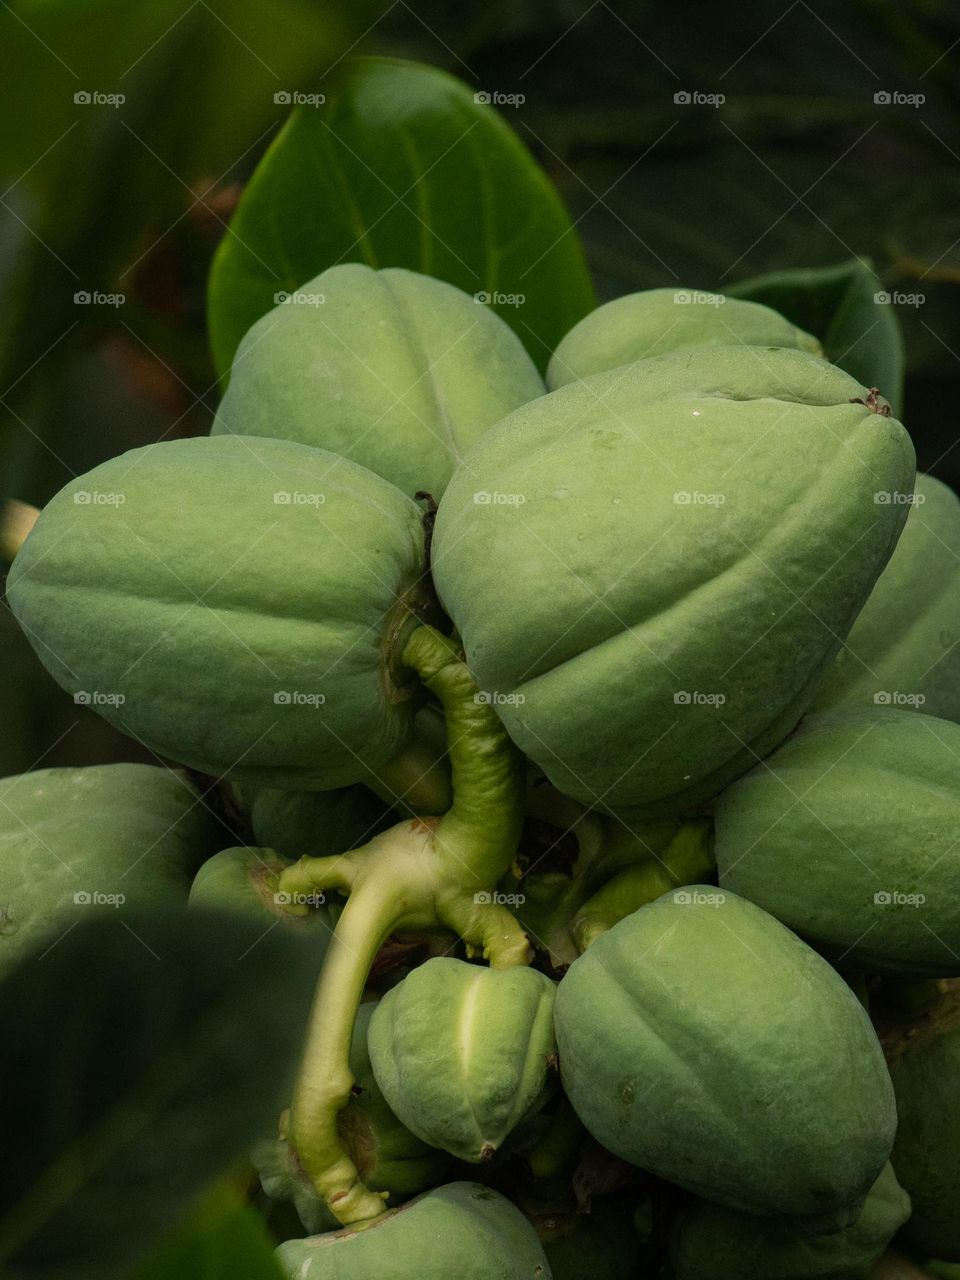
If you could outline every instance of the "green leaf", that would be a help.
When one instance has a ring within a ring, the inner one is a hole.
[[[595,304],[577,234],[555,190],[515,133],[491,106],[478,104],[469,88],[443,71],[399,60],[363,58],[351,61],[328,87],[323,105],[297,107],[255,172],[215,257],[209,284],[209,318],[214,360],[223,377],[246,330],[274,305],[277,292],[291,292],[327,268],[343,261],[361,261],[373,267],[405,267],[448,281],[470,294],[489,293],[494,309],[515,329],[542,370],[559,338]]]
[[[904,359],[902,335],[896,314],[872,269],[860,259],[838,266],[818,269],[801,268],[775,272],[740,282],[727,291],[733,295],[765,303],[820,339],[827,358],[868,387],[878,387],[898,416],[902,410]]]
[[[264,930],[258,921],[197,910],[164,909],[82,921],[52,949],[30,958],[0,985],[0,1122],[4,1136],[4,1158],[0,1170],[0,1269],[6,1280],[107,1280],[135,1263],[161,1234],[194,1207],[198,1194],[235,1161],[251,1142],[275,1132],[278,1113],[286,1102],[316,970],[312,949],[284,930]]]
[[[171,1234],[163,1239],[131,1276],[128,1280],[169,1280],[173,1277],[187,1277],[191,1280],[282,1280],[283,1274],[274,1257],[274,1243],[261,1216],[232,1188],[218,1186],[197,1211]]]

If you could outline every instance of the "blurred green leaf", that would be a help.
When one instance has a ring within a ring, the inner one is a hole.
[[[890,298],[869,265],[857,260],[840,266],[824,268],[802,268],[780,271],[743,281],[728,289],[731,294],[768,305],[820,339],[826,357],[868,387],[877,387],[890,402],[897,417],[902,412],[904,365],[904,351],[899,321]]]
[[[271,146],[245,192],[214,261],[209,288],[209,319],[215,364],[223,377],[244,332],[274,304],[277,292],[291,292],[328,267],[344,261],[361,261],[373,267],[405,267],[449,281],[470,294],[490,294],[493,307],[517,332],[541,369],[559,338],[593,306],[593,296],[578,237],[554,188],[518,137],[492,106],[477,103],[468,86],[436,68],[396,60],[363,58],[350,62],[327,90],[324,104],[298,107]]]
[[[0,985],[0,1108],[5,1154],[0,1170],[0,1264],[5,1280],[106,1280],[136,1262],[165,1229],[184,1218],[199,1194],[256,1139],[274,1133],[277,1115],[287,1098],[315,974],[315,953],[284,930],[264,931],[260,922],[216,913],[167,909],[82,921],[54,946],[27,961]]]
[[[220,1185],[193,1215],[169,1236],[164,1238],[138,1268],[130,1275],[129,1280],[171,1280],[174,1276],[193,1280],[282,1280],[283,1274],[273,1256],[274,1243],[261,1216],[234,1191]]]

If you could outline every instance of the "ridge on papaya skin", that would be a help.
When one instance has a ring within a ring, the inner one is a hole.
[[[383,1213],[383,1199],[366,1188],[342,1143],[336,1118],[348,1100],[354,1083],[349,1067],[349,1052],[355,1017],[370,967],[384,939],[399,929],[449,928],[466,942],[470,954],[481,955],[494,966],[527,965],[533,956],[527,937],[509,909],[495,901],[492,890],[514,857],[522,823],[523,763],[489,703],[481,699],[455,642],[424,625],[411,633],[403,659],[440,701],[446,717],[454,801],[444,816],[404,821],[355,851],[338,857],[304,858],[280,875],[280,891],[298,895],[332,891],[347,895],[318,983],[290,1113],[288,1135],[303,1168],[339,1222],[359,1222]]]

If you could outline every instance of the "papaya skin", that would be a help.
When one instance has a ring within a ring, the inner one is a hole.
[[[64,487],[46,507],[16,558],[8,580],[8,601],[41,660],[67,692],[103,695],[93,706],[110,722],[157,753],[214,776],[285,789],[325,789],[357,782],[399,753],[412,733],[418,687],[399,661],[406,638],[430,607],[420,509],[384,480],[342,458],[290,442],[225,436],[163,442],[114,458]]]
[[[355,1230],[348,1229],[284,1243],[275,1252],[284,1274],[295,1280],[368,1280],[380,1274],[393,1280],[539,1280],[551,1280],[551,1272],[533,1227],[503,1195],[477,1183],[454,1182],[429,1192]]]
[[[870,1192],[862,1211],[853,1224],[835,1233],[812,1235],[778,1222],[739,1213],[705,1201],[696,1201],[675,1223],[671,1234],[670,1257],[675,1280],[761,1280],[866,1280],[889,1242],[910,1216],[910,1198],[898,1182],[890,1164],[886,1165]]]
[[[241,342],[212,432],[277,437],[328,450],[365,466],[397,486],[409,499],[424,490],[439,499],[463,453],[497,420],[544,392],[544,384],[519,338],[493,311],[444,281],[398,268],[375,270],[354,262],[329,268],[255,323]],[[298,296],[323,300],[297,303]]]
[[[856,996],[826,962],[780,924],[752,904],[708,885],[674,890],[632,914],[597,939],[564,976],[557,993],[556,1016],[561,1075],[567,1096],[591,1134],[617,1156],[711,1200],[754,1215],[802,1220],[813,1230],[834,1230],[853,1221],[891,1152],[896,1122],[893,1092],[877,1038]]]
[[[739,345],[794,348],[818,355],[823,354],[818,340],[762,304],[716,295],[717,303],[690,301],[703,295],[688,289],[663,288],[629,294],[600,306],[571,329],[557,347],[547,370],[547,385],[549,390],[637,361],[683,349]]]
[[[280,876],[280,890],[294,894],[333,891],[348,895],[318,982],[290,1115],[289,1134],[304,1170],[339,1221],[349,1224],[378,1216],[383,1210],[382,1198],[365,1187],[337,1132],[337,1116],[348,1100],[354,1083],[349,1067],[349,1052],[355,1016],[370,967],[383,941],[396,930],[451,929],[468,944],[468,950],[498,966],[527,965],[533,955],[525,934],[508,909],[494,900],[492,890],[514,856],[522,822],[523,765],[488,703],[479,697],[456,643],[429,627],[419,627],[410,637],[403,658],[442,703],[448,728],[454,800],[443,817],[406,820],[361,848],[339,857],[304,858]]]
[[[896,1095],[899,1118],[897,1136],[891,1160],[901,1183],[911,1196],[914,1211],[903,1232],[904,1242],[920,1255],[960,1263],[960,1222],[956,1213],[960,1195],[960,1125],[957,1118],[957,1097],[960,1086],[960,982],[955,979],[939,982],[931,1000],[931,984],[921,983],[917,1008],[911,1009],[899,989],[892,995],[884,986],[877,1004],[877,1021]]]
[[[721,885],[752,900],[836,960],[855,970],[938,976],[960,975],[960,782],[955,765],[960,748],[960,725],[914,712],[878,706],[869,710],[849,708],[807,717],[779,750],[721,795],[716,807],[716,853]]]
[[[912,493],[915,463],[910,439],[877,396],[819,357],[798,350],[734,347],[683,352],[644,361],[554,391],[509,416],[485,435],[462,463],[440,503],[433,537],[433,570],[439,596],[463,639],[468,665],[518,745],[562,792],[607,813],[632,819],[692,810],[774,748],[799,720],[895,546],[908,511],[903,502],[877,502],[877,492]],[[497,494],[517,501],[482,501]]]
[[[122,921],[125,909],[165,902],[186,902],[195,870],[215,851],[222,834],[190,779],[181,772],[143,764],[113,764],[80,768],[52,768],[0,779],[0,974],[14,968],[46,935],[52,941],[94,910],[107,913]]]
[[[813,712],[888,705],[960,723],[960,500],[952,490],[932,476],[917,474],[915,494],[901,537],[810,707]]]
[[[424,1141],[473,1164],[491,1160],[515,1128],[543,1104],[553,1083],[556,1051],[553,1017],[555,984],[543,974],[523,966],[493,968],[469,964],[451,957],[435,957],[424,962],[382,998],[370,1022],[369,1049],[374,1075],[388,1103],[404,1124]]]

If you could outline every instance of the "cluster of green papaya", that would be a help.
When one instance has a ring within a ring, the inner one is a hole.
[[[824,359],[817,340],[761,304],[654,289],[601,306],[562,339],[542,380],[519,340],[486,306],[449,285],[405,270],[334,266],[255,324],[239,348],[211,435],[136,449],[71,482],[47,505],[13,561],[6,597],[40,658],[61,685],[175,768],[132,765],[40,772],[0,782],[0,965],[54,942],[80,911],[177,896],[301,931],[316,948],[318,983],[291,1105],[253,1154],[284,1272],[298,1280],[550,1280],[862,1280],[960,1260],[960,505],[939,481],[917,474],[911,440],[883,397]],[[215,821],[199,793],[220,797]]]

